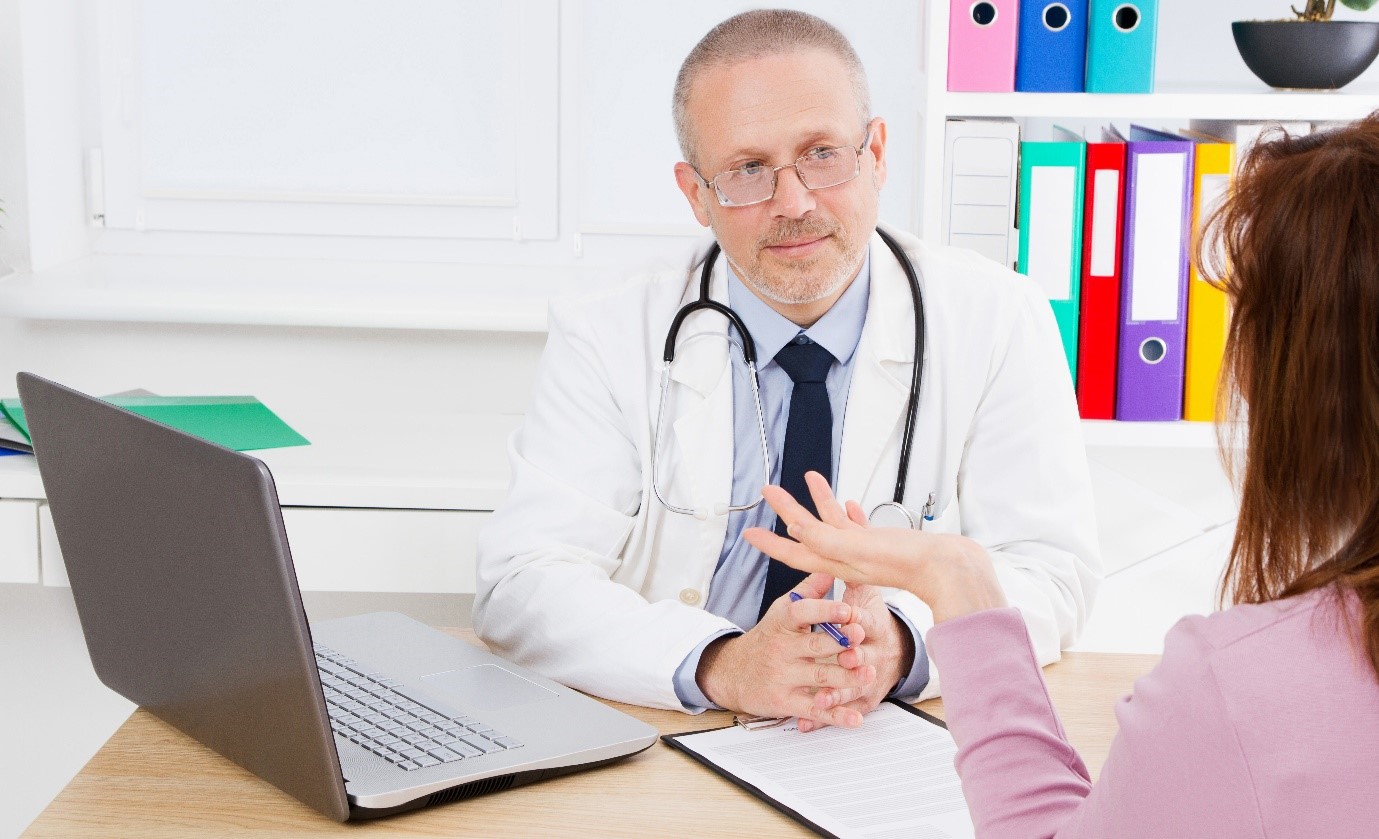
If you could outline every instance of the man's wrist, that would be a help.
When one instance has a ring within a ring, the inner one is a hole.
[[[697,680],[697,673],[704,650],[715,641],[731,635],[741,634],[740,630],[734,628],[720,630],[702,640],[685,658],[677,668],[673,676],[673,683],[676,695],[688,713],[697,713],[718,707],[704,692]]]
[[[725,655],[731,655],[729,645],[741,635],[729,635],[713,640],[704,650],[700,658],[696,674],[696,681],[700,689],[708,699],[721,708],[734,710],[737,706],[732,695],[733,679],[723,678],[723,674],[728,668],[723,664]]]
[[[901,663],[905,666],[897,681],[890,686],[887,696],[906,697],[918,695],[927,685],[929,680],[929,663],[922,635],[905,612],[895,605],[890,605],[891,614],[900,625],[899,629],[905,647]]]
[[[887,695],[889,695],[903,683],[912,670],[915,656],[915,644],[910,625],[904,620],[896,609],[891,608],[892,627],[896,638],[897,655],[894,661],[894,671],[885,673],[878,681],[887,686]]]

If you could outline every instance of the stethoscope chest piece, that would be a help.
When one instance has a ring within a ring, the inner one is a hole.
[[[930,493],[921,512],[917,512],[896,501],[883,502],[873,509],[867,518],[871,527],[923,530],[926,523],[934,521],[936,497],[934,493]]]
[[[924,519],[920,514],[895,501],[888,501],[879,505],[870,512],[868,520],[871,527],[882,528],[896,528],[916,530],[922,529]]]

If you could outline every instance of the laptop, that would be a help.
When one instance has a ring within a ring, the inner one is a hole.
[[[335,820],[369,818],[459,800],[615,761],[651,747],[659,732],[635,718],[397,613],[377,613],[315,623],[306,620],[272,475],[263,463],[31,374],[19,373],[18,387],[94,672],[106,685],[224,756]]]

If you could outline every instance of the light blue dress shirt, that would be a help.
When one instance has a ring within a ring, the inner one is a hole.
[[[836,477],[854,356],[866,321],[870,281],[870,252],[858,276],[825,315],[805,331],[756,297],[726,265],[729,304],[752,334],[756,350],[761,399],[771,460],[771,483],[779,484],[782,453],[793,381],[774,360],[775,353],[801,335],[827,349],[836,359],[825,380],[833,415],[832,458]],[[764,502],[748,510],[730,513],[725,538],[705,605],[705,610],[728,619],[744,630],[756,625],[769,560],[740,537],[744,529],[751,527],[773,528],[776,518],[774,511]],[[736,350],[732,352],[734,382],[734,453],[731,504],[743,504],[760,496],[761,484],[759,431],[753,404],[750,379]],[[716,707],[699,688],[695,676],[704,649],[715,639],[737,633],[726,629],[700,643],[677,668],[674,685],[679,699],[693,713]],[[917,695],[928,682],[928,663],[923,640],[905,615],[892,609],[913,635],[916,653],[914,666],[893,690],[892,695]]]

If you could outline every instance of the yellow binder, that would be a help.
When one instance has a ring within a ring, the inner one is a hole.
[[[1194,262],[1190,266],[1184,396],[1184,420],[1211,421],[1216,420],[1218,383],[1230,314],[1226,295],[1201,277]],[[1225,140],[1186,130],[1183,135],[1196,143],[1195,152],[1192,227],[1195,235],[1201,229],[1201,225],[1227,193],[1233,167],[1234,146]]]

